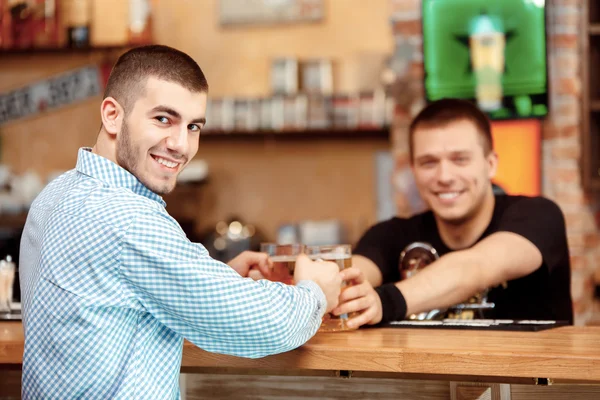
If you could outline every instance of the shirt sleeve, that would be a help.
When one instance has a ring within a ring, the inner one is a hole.
[[[563,257],[567,244],[566,229],[564,216],[558,205],[549,199],[542,197],[525,197],[510,205],[503,214],[500,219],[497,231],[505,231],[517,234],[528,240],[538,248],[543,258],[543,264],[552,270]]]
[[[402,241],[398,236],[399,232],[395,228],[393,220],[388,220],[377,224],[368,229],[362,237],[358,241],[353,252],[354,255],[360,255],[369,259],[376,264],[382,273],[383,283],[394,282],[398,281],[400,278],[398,270],[398,263],[401,250],[399,247]]]
[[[120,271],[124,286],[132,297],[148,312],[168,327],[201,348],[213,352],[252,358],[288,351],[303,344],[314,335],[319,327],[326,308],[326,301],[323,292],[314,282],[303,281],[294,286],[263,280],[257,281],[242,277],[229,266],[211,258],[204,247],[189,241],[179,226],[170,216],[156,213],[147,213],[138,216],[124,235],[120,258]]]

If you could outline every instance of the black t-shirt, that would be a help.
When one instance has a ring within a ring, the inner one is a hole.
[[[547,198],[504,195],[496,195],[494,212],[490,223],[477,242],[494,233],[502,231],[512,232],[520,235],[532,242],[541,252],[543,259],[542,266],[529,275],[508,282],[506,286],[500,285],[489,290],[488,301],[495,303],[495,308],[484,312],[485,318],[504,319],[558,320],[573,323],[573,316],[570,286],[570,260],[564,218],[560,208],[553,202]],[[377,224],[370,228],[359,241],[353,254],[365,256],[374,262],[382,272],[384,284],[401,280],[399,265],[400,254],[405,247],[414,242],[426,242],[433,246],[441,257],[451,251],[441,239],[432,211],[430,211],[407,218],[394,218]]]

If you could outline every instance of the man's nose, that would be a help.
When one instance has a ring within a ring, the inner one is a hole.
[[[450,183],[453,179],[454,175],[452,169],[452,167],[447,161],[443,160],[438,164],[437,173],[437,180],[442,183]]]
[[[187,154],[189,144],[188,140],[188,136],[187,127],[182,127],[182,129],[173,130],[173,132],[167,137],[166,144],[168,149],[183,156],[183,155]]]

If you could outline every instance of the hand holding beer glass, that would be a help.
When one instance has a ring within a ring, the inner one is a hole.
[[[350,245],[343,245],[308,246],[307,245],[306,252],[311,259],[316,260],[330,261],[335,263],[340,271],[352,267],[352,254]],[[319,331],[324,332],[344,331],[352,329],[347,326],[348,319],[358,315],[358,313],[344,314],[338,316],[328,313],[323,317],[323,321]],[[341,282],[341,290],[350,285],[348,282]]]
[[[315,282],[322,290],[325,295],[327,303],[326,310],[328,313],[338,305],[342,284],[339,267],[336,263],[325,261],[313,261],[304,253],[305,249],[305,245],[297,244],[282,245],[270,243],[265,243],[261,245],[261,252],[267,253],[271,259],[273,267],[268,279],[272,281],[280,282],[291,285],[303,280],[309,280]]]

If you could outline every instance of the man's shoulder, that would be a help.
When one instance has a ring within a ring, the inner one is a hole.
[[[162,205],[153,200],[133,192],[127,188],[99,186],[100,187],[90,188],[88,197],[82,202],[80,210],[82,214],[90,215],[95,219],[101,220],[107,223],[121,226],[128,225],[140,217],[151,215],[166,214],[166,211]]]
[[[410,232],[414,232],[423,230],[427,226],[431,225],[434,220],[433,213],[430,211],[425,211],[409,216],[395,216],[372,225],[371,230],[384,232],[388,234]]]
[[[133,192],[126,188],[109,186],[98,180],[72,170],[58,177],[46,186],[32,207],[38,209],[52,210],[56,217],[68,217],[81,218],[98,224],[117,225],[122,228],[127,227],[138,215],[166,213],[162,205],[153,200]]]
[[[416,215],[410,216],[394,216],[376,223],[372,226],[375,227],[385,229],[394,229],[403,228],[415,222],[416,221],[420,220],[420,214]]]
[[[542,213],[551,213],[552,216],[562,215],[562,210],[556,202],[544,196],[508,195],[496,195],[496,206],[501,210],[506,210],[528,212],[532,212],[533,214]]]

